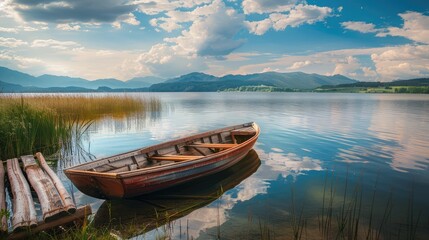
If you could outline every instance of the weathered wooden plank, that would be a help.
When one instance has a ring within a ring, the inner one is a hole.
[[[155,157],[168,157],[177,158],[181,159],[179,158],[185,159],[194,158],[198,158],[202,156],[190,155],[171,155],[165,154],[167,155],[155,155],[150,158],[151,159]]]
[[[19,166],[18,160],[19,159],[16,158],[7,160],[7,168],[9,180],[11,187],[13,197],[12,204],[13,208],[12,227],[13,231],[24,229],[30,227],[35,227],[37,224],[37,219],[33,199],[31,195],[30,188]]]
[[[234,134],[237,135],[253,135],[257,132],[256,131],[253,127],[246,127],[248,128],[237,129],[230,132]]]
[[[112,163],[107,163],[103,165],[99,166],[96,167],[92,169],[93,171],[100,172],[106,172],[117,169],[123,168],[129,165],[129,164],[133,164],[133,160],[130,158],[128,158],[126,159]]]
[[[48,175],[52,181],[58,192],[62,201],[66,211],[70,213],[74,213],[76,211],[76,207],[71,197],[58,177],[47,164],[45,159],[42,154],[42,153],[39,152],[35,154],[40,164],[44,170]]]
[[[202,143],[204,144],[192,144],[187,146],[192,147],[209,148],[218,148],[223,149],[230,148],[238,146],[238,144],[210,144],[206,143],[208,144]]]
[[[36,192],[41,206],[42,213],[42,217],[45,222],[51,221],[60,217],[64,215],[66,211],[61,198],[56,188],[51,180],[39,166],[36,162],[33,155],[29,155],[25,156],[20,156],[23,163],[25,172],[27,173],[27,177],[31,185]]]
[[[131,159],[133,160],[134,164],[136,164],[138,168],[140,168],[146,166],[148,162],[147,162],[146,158],[142,155],[134,155],[136,156],[132,156]]]
[[[74,223],[74,225],[78,226],[84,219],[92,213],[92,211],[90,205],[85,205],[87,206],[79,207],[75,213],[71,214],[69,214],[61,218],[51,222],[47,223],[46,223],[42,221],[38,223],[37,227],[31,229],[31,231],[25,231],[21,232],[13,233],[8,236],[8,239],[30,239],[30,236],[39,232],[44,231],[62,226],[66,226]]]
[[[197,152],[203,156],[206,156],[206,154],[202,151],[196,147],[193,147]],[[190,147],[192,147],[191,145]]]
[[[0,232],[7,232],[7,228],[8,228],[7,224],[7,220],[6,211],[7,211],[6,204],[5,187],[4,182],[5,173],[3,163],[0,159],[0,217],[1,215],[0,224]]]
[[[200,156],[196,156],[188,155],[190,156],[182,155],[164,155],[160,156],[154,156],[150,158],[154,160],[165,161],[179,161],[192,160],[197,159],[202,157]]]

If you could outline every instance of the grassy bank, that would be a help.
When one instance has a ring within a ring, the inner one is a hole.
[[[84,132],[93,120],[100,118],[107,115],[117,117],[122,117],[133,112],[146,111],[159,111],[161,107],[160,101],[156,98],[144,99],[139,99],[127,96],[104,96],[91,95],[87,96],[71,95],[24,96],[19,95],[10,95],[6,96],[0,96],[0,159],[4,160],[15,157],[40,151],[47,155],[54,153],[60,149],[63,145],[70,142],[73,134],[80,134]]]
[[[390,87],[340,87],[322,88],[318,88],[313,91],[318,92],[330,92],[351,93],[407,93],[424,94],[428,94],[429,92],[429,87],[425,86],[394,86]]]

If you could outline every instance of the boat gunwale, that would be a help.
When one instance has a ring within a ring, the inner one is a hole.
[[[242,143],[238,144],[234,147],[223,150],[216,153],[211,154],[207,156],[202,156],[201,158],[192,160],[177,162],[175,162],[163,165],[146,168],[137,169],[135,170],[118,173],[118,178],[123,178],[132,177],[136,175],[140,175],[142,173],[148,173],[155,172],[160,170],[169,170],[170,168],[183,167],[190,165],[208,161],[212,159],[217,158],[221,156],[226,155],[231,152],[235,151],[238,149],[246,147],[254,138],[258,137],[259,133],[257,130],[256,134],[249,139]]]
[[[119,179],[131,177],[145,173],[149,173],[172,168],[180,167],[207,161],[237,150],[246,146],[256,138],[257,139],[260,133],[260,127],[254,122],[250,122],[246,123],[223,128],[208,131],[161,143],[119,154],[99,159],[91,162],[85,163],[68,168],[63,170],[65,173],[90,176],[95,176],[107,178],[115,178]],[[252,137],[236,146],[205,156],[201,156],[201,158],[196,159],[170,163],[162,165],[138,169],[116,173],[108,173],[74,169],[75,168],[91,164],[97,161],[104,161],[108,159],[126,155],[134,156],[159,149],[167,146],[171,146],[178,142],[185,142],[194,139],[213,134],[215,134],[227,131],[232,131],[241,128],[248,127],[252,125],[256,132]]]

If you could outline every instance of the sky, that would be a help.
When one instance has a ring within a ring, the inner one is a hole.
[[[135,77],[154,76],[169,78],[193,72],[202,72],[218,76],[230,74],[245,74],[271,71],[316,73],[326,75],[339,74],[362,81],[388,81],[424,77],[429,77],[429,0],[423,0],[308,0],[152,0],[0,0],[0,65],[37,76],[44,74],[78,77],[89,79],[114,78],[125,80]]]

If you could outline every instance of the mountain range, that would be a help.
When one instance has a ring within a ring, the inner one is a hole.
[[[339,75],[327,76],[316,74],[310,74],[299,72],[282,73],[272,72],[259,73],[244,75],[227,75],[220,77],[198,72],[191,73],[167,80],[156,77],[140,77],[131,79],[127,81],[122,81],[115,79],[99,79],[91,81],[81,78],[77,78],[65,76],[43,75],[36,77],[28,74],[13,70],[4,67],[0,67],[0,92],[87,92],[132,91],[169,92],[182,92],[191,91],[195,92],[212,91],[221,91],[228,89],[244,86],[270,86],[278,88],[283,88],[304,90],[313,89],[322,86],[355,83],[358,81]]]
[[[265,73],[260,73],[244,75],[226,75],[222,77],[217,77],[202,73],[192,73],[168,80],[162,83],[152,85],[149,89],[152,91],[159,91],[163,92],[168,91],[178,92],[189,91],[221,91],[230,88],[236,88],[242,86],[255,86],[262,85],[283,88],[306,90],[313,89],[325,85],[332,85],[352,83],[356,83],[357,81],[341,75],[326,76],[317,74],[309,74],[301,72],[277,73],[279,72],[263,72]]]
[[[131,79],[127,81],[121,81],[113,78],[109,79],[99,79],[91,81],[82,78],[78,78],[63,76],[47,75],[47,74],[36,77],[28,74],[13,70],[4,67],[0,67],[0,81],[4,83],[17,84],[23,87],[51,88],[54,87],[75,87],[91,89],[96,89],[100,87],[119,88],[141,88],[148,87],[155,83],[160,83],[166,80],[161,78],[155,77],[139,77]]]

